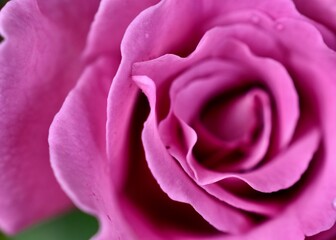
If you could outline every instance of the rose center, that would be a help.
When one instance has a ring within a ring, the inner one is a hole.
[[[201,114],[201,121],[204,127],[212,134],[218,138],[227,142],[246,141],[254,137],[254,135],[262,123],[260,115],[260,105],[255,94],[244,94],[229,99],[225,98],[218,98],[208,103],[203,110]]]

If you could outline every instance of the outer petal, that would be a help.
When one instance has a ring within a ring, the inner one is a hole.
[[[336,19],[335,21],[336,5],[333,0],[312,0],[308,2],[303,0],[293,0],[297,8],[301,13],[307,17],[306,21],[311,23],[316,26],[323,36],[324,40],[329,47],[336,50],[336,37],[335,33],[336,29]]]
[[[141,1],[135,4],[124,1],[103,0],[100,6],[90,32],[86,52],[86,60],[89,65],[80,80],[79,84],[69,96],[52,125],[49,138],[52,166],[61,185],[78,207],[98,217],[102,225],[101,231],[96,239],[134,239],[133,232],[128,227],[128,223],[124,220],[119,208],[114,208],[116,199],[111,190],[111,183],[115,184],[119,183],[110,179],[116,179],[122,173],[120,181],[124,175],[120,170],[115,171],[116,164],[107,166],[105,130],[106,118],[106,105],[107,93],[120,60],[120,42],[125,30],[128,25],[139,12],[151,5],[154,1]],[[113,173],[108,170],[111,166]],[[112,151],[117,152],[118,148]]]
[[[281,240],[285,239],[296,240],[303,240],[304,236],[297,220],[291,216],[292,212],[286,211],[282,214],[275,218],[256,228],[252,231],[243,236],[239,236],[229,237],[224,240],[257,240],[264,239]]]
[[[301,0],[293,0],[293,1],[296,5],[297,8],[304,14],[308,16],[308,17],[321,23],[332,30],[332,31],[336,31],[336,20],[334,16],[335,16],[336,12],[336,5],[334,0],[312,0],[308,2]]]
[[[324,231],[318,234],[311,237],[307,237],[306,240],[328,240],[335,239],[336,237],[336,226],[334,223],[334,226],[330,229],[326,231]]]
[[[0,12],[0,31],[5,39],[0,46],[0,112],[1,116],[0,125],[0,173],[0,228],[7,233],[14,233],[29,225],[41,219],[57,213],[69,207],[70,202],[61,190],[56,181],[50,167],[47,140],[49,127],[54,116],[59,109],[65,97],[76,81],[81,69],[80,54],[84,46],[87,32],[99,2],[98,0],[92,0],[79,4],[80,1],[62,1],[61,5],[58,1],[12,0]],[[76,27],[79,19],[82,19],[80,27]]]
[[[87,68],[75,89],[70,93],[61,110],[55,118],[50,129],[49,141],[52,165],[57,178],[64,189],[78,207],[98,217],[102,225],[100,239],[111,239],[111,233],[124,239],[129,239],[131,235],[124,235],[130,232],[126,228],[127,224],[118,225],[121,221],[120,216],[116,217],[119,209],[113,209],[110,176],[110,170],[107,164],[105,138],[106,110],[106,102],[108,89],[111,82],[111,61],[107,59],[101,58],[94,62],[91,66]]]
[[[133,19],[143,10],[159,2],[159,0],[145,0],[141,1],[121,0],[103,0],[101,4],[100,8],[97,14],[88,38],[88,46],[86,50],[86,56],[90,59],[94,58],[100,55],[107,55],[114,60],[119,62],[121,57],[120,50],[120,45],[121,41],[126,29]]]
[[[296,211],[303,231],[308,237],[330,228],[335,223],[336,215],[336,209],[332,207],[332,203],[336,195],[336,188],[335,175],[336,163],[335,159],[336,153],[335,143],[336,125],[336,112],[334,107],[336,103],[335,95],[336,89],[335,79],[336,75],[334,67],[336,60],[335,53],[328,48],[323,41],[319,32],[308,24],[304,22],[290,19],[286,19],[281,22],[284,28],[280,36],[281,40],[296,51],[295,55],[288,59],[288,64],[295,72],[295,76],[297,88],[303,92],[301,97],[306,105],[302,109],[302,114],[307,114],[312,119],[317,118],[320,125],[322,137],[322,144],[321,151],[317,157],[318,160],[311,166],[305,183],[301,195],[290,205]],[[309,110],[304,110],[307,106],[311,106]],[[298,33],[305,33],[301,38]]]

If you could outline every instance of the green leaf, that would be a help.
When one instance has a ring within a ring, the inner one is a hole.
[[[0,0],[0,10],[6,3],[10,0]],[[1,237],[0,240],[2,240]]]
[[[15,236],[9,237],[0,234],[0,240],[85,240],[89,239],[97,232],[98,228],[98,224],[95,218],[83,213],[78,210],[70,212],[70,213],[48,221],[27,230],[22,233]]]

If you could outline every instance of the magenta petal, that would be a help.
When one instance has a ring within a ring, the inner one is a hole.
[[[150,169],[163,191],[167,193],[169,197],[176,201],[179,201],[191,204],[196,211],[200,214],[212,225],[218,229],[225,232],[235,233],[243,231],[247,229],[252,225],[249,219],[241,215],[237,210],[218,201],[206,193],[189,178],[180,167],[168,153],[160,138],[154,108],[156,99],[155,92],[155,87],[151,79],[139,76],[134,79],[148,97],[151,107],[151,112],[145,124],[142,137],[143,141],[146,158]],[[227,216],[224,218],[221,216]]]
[[[228,190],[224,188],[218,184],[211,184],[202,186],[207,192],[222,201],[226,203],[239,209],[245,210],[249,212],[260,214],[264,216],[274,217],[278,214],[281,209],[281,205],[276,202],[269,201],[271,199],[264,199],[264,201],[260,201],[260,199],[247,198],[243,198],[234,194]]]
[[[335,17],[334,17],[336,13],[335,2],[332,0],[311,0],[307,2],[303,0],[293,0],[293,1],[296,5],[299,11],[306,15],[310,18],[316,21],[321,23],[325,26],[329,28],[333,31],[336,31],[336,21]]]
[[[277,144],[276,148],[280,149],[286,146],[292,138],[299,115],[298,97],[291,77],[284,66],[277,61],[270,58],[260,57],[254,53],[250,46],[232,36],[237,30],[236,28],[218,27],[207,32],[202,39],[194,53],[187,58],[183,59],[170,55],[161,57],[159,59],[136,64],[134,74],[141,75],[147,75],[153,79],[158,89],[158,97],[160,97],[161,89],[164,81],[172,81],[155,76],[160,75],[160,67],[169,66],[169,63],[176,65],[181,63],[181,66],[175,67],[167,67],[167,71],[171,74],[178,72],[187,67],[191,68],[189,75],[201,75],[202,68],[193,70],[191,66],[196,65],[198,61],[211,57],[217,57],[225,60],[229,62],[233,62],[239,67],[238,72],[243,72],[241,81],[246,83],[255,84],[259,84],[269,91],[270,98],[274,99],[275,106],[276,132]],[[194,77],[190,77],[185,81],[175,81],[173,86],[177,89],[183,88]],[[247,34],[251,34],[252,29],[248,28]],[[260,41],[264,40],[262,35],[258,36]],[[228,38],[224,43],[221,38]],[[203,73],[210,75],[214,73]],[[238,69],[230,68],[235,71]]]
[[[314,130],[308,133],[295,142],[287,149],[273,159],[264,166],[246,173],[239,174],[229,173],[220,173],[211,171],[203,168],[198,170],[199,177],[202,181],[201,184],[206,184],[221,180],[224,181],[231,178],[237,178],[249,184],[250,186],[258,191],[265,192],[273,192],[288,188],[298,181],[307,168],[318,146],[320,138],[318,131]]]
[[[295,91],[295,87],[289,74],[281,63],[278,62],[269,58],[264,58],[256,56],[248,46],[239,42],[233,42],[233,44],[228,44],[225,49],[227,57],[235,59],[247,65],[251,70],[256,72],[256,77],[261,78],[257,81],[268,89],[275,102],[276,122],[277,123],[276,132],[279,143],[279,149],[280,149],[287,145],[291,139],[294,133],[299,116],[299,106],[297,92]],[[221,29],[212,32],[214,38],[216,38],[216,33],[221,36]]]
[[[320,134],[315,128],[312,131],[308,132],[289,147],[264,166],[251,172],[229,176],[228,174],[225,178],[235,177],[244,181],[257,190],[263,192],[273,192],[288,188],[295,184],[300,178],[307,168],[310,162],[311,161],[320,141]]]
[[[126,239],[131,237],[131,232],[127,228],[127,223],[121,224],[123,220],[119,209],[115,208],[111,182],[111,173],[106,154],[106,144],[105,140],[106,132],[105,128],[106,124],[106,101],[109,86],[111,82],[110,78],[111,70],[111,61],[106,59],[98,59],[91,66],[86,69],[78,85],[68,96],[60,111],[56,116],[51,126],[49,140],[52,166],[58,180],[66,192],[77,206],[87,212],[93,214],[99,218],[101,225],[100,234],[96,237],[99,239],[116,239],[118,236]]]
[[[334,226],[330,229],[326,231],[324,231],[318,234],[311,237],[307,237],[306,240],[331,240],[336,238],[336,224],[334,224]]]
[[[246,234],[246,235],[229,238],[226,240],[258,240],[263,239],[282,240],[287,239],[304,240],[305,238],[299,222],[291,216],[294,213],[290,211],[284,211],[274,218],[262,225],[256,228],[252,231]]]
[[[60,108],[66,95],[76,82],[82,67],[80,59],[89,25],[100,1],[92,0],[88,1],[84,4],[78,4],[80,1],[68,1],[60,6],[54,0],[43,1],[42,5],[33,0],[24,0],[18,1],[12,0],[0,11],[0,30],[4,40],[0,46],[0,105],[1,113],[0,154],[1,158],[0,171],[0,228],[7,233],[13,234],[27,226],[69,208],[71,204],[57,183],[52,172],[49,161],[48,130],[54,116]],[[77,10],[68,13],[66,19],[54,21],[52,13],[60,12],[66,8]],[[81,27],[77,28],[71,25],[79,19],[83,19]],[[52,12],[48,8],[52,6]]]
[[[192,8],[193,4],[189,3],[181,6],[175,1],[162,1],[160,3],[141,12],[128,27],[121,44],[121,48],[122,60],[119,67],[110,89],[108,98],[107,137],[108,156],[111,161],[121,171],[114,174],[112,177],[114,181],[120,181],[119,173],[123,172],[125,163],[118,160],[123,159],[123,151],[129,146],[125,146],[126,134],[131,115],[130,113],[136,99],[139,89],[131,79],[132,63],[144,60],[143,55],[149,57],[162,55],[174,46],[181,42],[187,37],[190,32],[184,30],[189,28],[195,18],[197,17]],[[181,23],[174,14],[182,15],[187,11],[191,16],[186,15],[182,25],[176,23]],[[157,21],[165,21],[165,27],[163,30]],[[144,22],[150,22],[146,19],[151,19],[151,25],[142,24]],[[161,46],[164,48],[153,48],[153,46]],[[172,36],[171,31],[177,33]]]
[[[296,51],[296,57],[291,59],[288,64],[295,70],[295,74],[297,79],[296,83],[298,87],[304,94],[305,99],[310,109],[314,109],[316,117],[320,126],[322,141],[322,152],[311,171],[311,176],[304,187],[304,190],[292,206],[295,210],[301,224],[302,229],[307,236],[313,235],[321,231],[329,229],[335,223],[336,215],[336,210],[332,204],[336,196],[336,186],[335,175],[336,163],[335,159],[336,153],[335,143],[336,127],[335,95],[336,89],[335,83],[336,75],[334,64],[336,61],[335,52],[330,50],[325,44],[319,32],[312,26],[304,22],[291,19],[286,19],[281,22],[285,28],[280,36],[281,40]],[[319,81],[314,80],[319,78]]]
[[[197,119],[201,107],[212,97],[220,93],[224,95],[229,92],[231,87],[238,84],[235,77],[229,75],[227,80],[220,74],[215,77],[210,77],[203,79],[196,79],[183,88],[178,92],[173,92],[172,95],[178,95],[173,98],[172,109],[167,118],[162,121],[159,126],[160,136],[165,145],[169,147],[169,153],[173,155],[180,163],[186,172],[199,183],[204,184],[209,182],[216,173],[213,175],[211,171],[206,171],[202,173],[205,166],[201,166],[194,157],[193,148],[204,148],[205,146],[199,145],[195,146],[197,140],[203,140],[207,142],[211,142],[211,148],[217,149],[216,153],[224,155],[239,144],[216,139],[212,136],[203,139],[205,135],[204,131],[200,131],[200,128],[197,128],[197,132],[188,125],[193,124]],[[267,149],[271,126],[270,108],[268,99],[262,90],[250,90],[245,98],[251,100],[255,98],[260,100],[262,107],[263,124],[265,125],[263,132],[255,145],[250,147],[251,149],[247,151],[248,156],[239,162],[227,163],[225,158],[221,160],[221,168],[216,171],[221,172],[230,170],[235,167],[239,170],[244,168],[241,166],[251,167],[261,161]],[[214,65],[214,62],[210,61],[197,67],[198,70],[204,66]],[[220,64],[222,68],[226,65]],[[210,158],[210,154],[206,157]],[[182,135],[179,130],[182,130]],[[176,116],[173,114],[175,112]]]
[[[316,26],[319,31],[322,35],[327,45],[331,48],[335,50],[336,48],[336,38],[335,40],[336,23],[335,16],[336,12],[335,3],[331,0],[312,0],[308,2],[301,0],[293,0],[297,8],[301,13],[307,17],[306,22],[309,22]]]
[[[192,125],[196,132],[201,143],[196,146],[189,145],[189,152],[187,157],[190,164],[194,170],[200,166],[193,160],[191,151],[193,147],[204,149],[205,145],[209,145],[209,152],[217,148],[222,150],[216,152],[217,157],[223,156],[231,150],[239,146],[248,145],[245,154],[247,155],[242,162],[233,162],[231,168],[229,163],[225,164],[225,158],[218,161],[222,162],[223,170],[233,169],[240,170],[251,168],[263,159],[263,157],[267,150],[270,139],[271,127],[271,112],[270,103],[267,95],[262,90],[258,89],[249,90],[244,96],[236,97],[242,101],[240,107],[243,108],[241,112],[236,112],[236,119],[231,119],[232,123],[227,122],[222,124],[230,125],[225,127],[226,131],[233,129],[242,129],[245,125],[250,126],[243,137],[235,140],[229,141],[219,138],[213,134],[209,133],[209,130],[204,128],[204,124],[200,123],[199,116],[195,116],[196,112],[201,110],[200,108],[209,101],[211,97],[218,96],[219,93],[224,96],[228,95],[234,86],[240,83],[235,77],[227,76],[228,80],[220,74],[216,78],[212,77],[207,79],[196,80],[184,88],[179,92],[174,100],[173,109],[177,116],[180,120]],[[263,126],[262,132],[255,144],[251,143],[250,136],[255,127],[257,121],[254,112],[257,102],[260,106],[259,116],[261,115],[262,120],[258,119]],[[168,118],[161,123],[160,127],[166,125],[166,133],[173,130],[166,121]],[[210,154],[207,154],[207,158],[211,158]],[[231,117],[235,114],[231,112]],[[232,126],[232,124],[237,124],[237,126]],[[197,99],[194,98],[197,94]]]
[[[145,0],[133,2],[126,0],[102,0],[97,14],[88,38],[88,45],[86,49],[86,56],[90,58],[94,58],[100,55],[107,55],[111,58],[119,62],[121,58],[120,49],[120,44],[125,32],[129,25],[138,14],[143,10],[159,2],[159,0]]]

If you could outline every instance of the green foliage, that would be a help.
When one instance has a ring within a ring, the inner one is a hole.
[[[97,232],[98,228],[98,224],[95,218],[92,217],[77,210],[75,211],[43,223],[27,230],[22,233],[15,236],[9,237],[0,234],[0,240],[88,240]]]
[[[5,4],[5,3],[9,1],[10,0],[0,0],[0,10]],[[0,235],[0,240],[2,240],[1,237]]]

